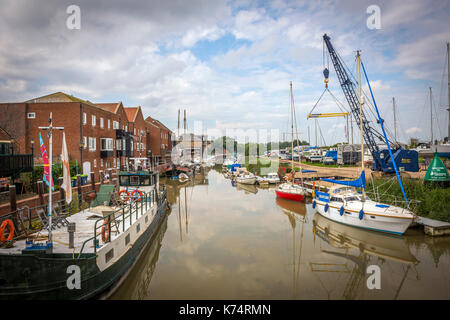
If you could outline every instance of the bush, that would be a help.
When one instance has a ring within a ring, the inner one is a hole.
[[[429,185],[420,180],[410,179],[404,179],[402,180],[408,201],[413,199],[420,201],[414,210],[417,215],[426,217],[442,221],[450,222],[450,188],[443,188],[437,185]],[[371,193],[373,189],[373,185],[375,185],[375,189],[378,189],[379,194],[383,194],[388,190],[388,195],[384,195],[380,197],[381,202],[389,203],[394,195],[399,200],[403,199],[403,195],[399,183],[391,181],[391,179],[383,178],[373,180],[373,183],[369,180],[366,190]]]

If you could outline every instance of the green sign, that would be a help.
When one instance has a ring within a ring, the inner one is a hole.
[[[433,160],[428,168],[424,179],[425,181],[438,182],[443,182],[450,181],[450,176],[445,166],[442,161],[438,156],[437,151],[435,151]]]

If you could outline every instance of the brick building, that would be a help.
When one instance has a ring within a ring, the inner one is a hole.
[[[149,127],[149,133],[150,139],[148,140],[147,147],[151,152],[151,155],[154,160],[154,163],[158,164],[170,162],[170,158],[172,149],[172,133],[170,129],[169,129],[159,121],[148,116],[145,120]]]
[[[60,126],[65,128],[66,140],[70,159],[82,164],[82,172],[86,174],[110,168],[126,167],[130,158],[141,155],[146,156],[145,152],[152,127],[145,121],[140,107],[132,108],[124,108],[122,102],[112,103],[94,103],[60,92],[19,103],[0,103],[0,126],[10,133],[14,139],[18,153],[31,153],[32,142],[36,144],[34,161],[38,164],[42,162],[39,147],[39,126],[48,126],[48,120],[51,111],[54,126]],[[53,163],[60,162],[62,139],[61,132],[55,131],[53,137]],[[45,131],[41,131],[44,142],[48,150],[48,140]]]

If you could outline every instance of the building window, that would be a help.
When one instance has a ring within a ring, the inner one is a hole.
[[[119,129],[119,122],[115,121],[113,121],[113,129]]]
[[[95,151],[96,149],[96,138],[92,137],[89,137],[89,151]]]
[[[114,158],[113,161],[113,167],[116,167],[116,158]]]
[[[128,131],[128,126],[126,125],[125,127],[125,131]]]
[[[93,161],[94,168],[96,168],[97,163],[95,158]]]
[[[140,135],[143,136],[144,132],[143,134],[143,130],[140,130]]]
[[[110,119],[108,119],[108,129],[110,129]]]
[[[95,127],[96,125],[96,116],[94,115],[92,115],[92,126]]]
[[[86,149],[87,147],[87,137],[85,136],[83,136],[83,148]]]
[[[122,150],[122,141],[121,139],[117,139],[116,142],[116,149],[118,150]]]
[[[103,159],[100,159],[100,166],[103,167]]]
[[[100,118],[100,128],[103,128],[104,126],[104,120],[101,116]]]
[[[131,141],[131,152],[133,152],[133,142],[131,139],[130,143]]]
[[[83,125],[86,125],[87,123],[87,114],[85,113],[83,113]]]
[[[134,128],[134,135],[136,135],[136,128]]]
[[[27,113],[27,118],[30,119],[35,119],[36,117],[36,116],[35,112],[31,112]]]
[[[100,150],[103,151],[113,151],[113,139],[111,138],[100,138],[101,146]]]

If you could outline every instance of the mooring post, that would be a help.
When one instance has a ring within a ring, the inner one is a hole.
[[[76,230],[76,223],[74,222],[72,222],[68,224],[67,228],[69,235],[69,248],[74,248],[74,234]]]
[[[40,205],[44,205],[44,201],[43,194],[44,192],[43,181],[38,181],[37,184],[37,193],[38,191]]]
[[[79,174],[77,174],[77,185],[78,201],[78,206],[79,210],[81,210],[82,204],[82,196],[81,179],[81,175]]]
[[[11,185],[9,186],[9,190],[10,206],[11,212],[15,212],[17,210],[16,193],[16,187],[15,185]]]
[[[63,179],[61,176],[58,180],[61,204],[62,211],[65,212],[66,208],[65,201],[65,190],[62,188],[61,187],[63,183]]]

